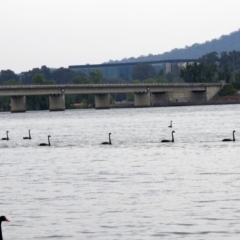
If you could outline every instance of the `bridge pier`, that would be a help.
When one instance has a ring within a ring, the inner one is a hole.
[[[211,87],[206,87],[206,101],[209,101],[211,99],[221,90],[222,86],[209,86]]]
[[[166,105],[168,102],[167,93],[165,92],[152,92],[151,95],[151,105],[154,106]]]
[[[150,92],[135,92],[134,95],[134,106],[137,107],[150,107]]]
[[[109,109],[110,107],[110,95],[108,94],[95,94],[95,109]]]
[[[49,95],[49,110],[52,111],[64,111],[65,109],[65,95],[63,94],[52,94],[54,95]]]
[[[26,112],[26,97],[24,96],[11,96],[11,112],[13,113],[22,112]]]

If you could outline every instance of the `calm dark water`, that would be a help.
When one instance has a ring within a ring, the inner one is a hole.
[[[5,137],[5,130],[9,131],[10,141],[0,141],[0,175],[1,179],[0,190],[0,215],[6,215],[12,222],[3,224],[4,239],[74,239],[99,239],[103,240],[124,239],[240,239],[240,233],[240,125],[239,115],[240,105],[226,105],[224,106],[211,106],[102,110],[79,110],[60,112],[29,112],[21,114],[0,113],[0,138]],[[171,139],[171,130],[175,130],[175,143],[161,143],[161,139]],[[47,142],[47,135],[51,135],[51,147],[38,147],[39,142]],[[236,130],[236,142],[222,142],[222,138],[232,138],[232,130]],[[100,145],[104,141],[108,141],[108,132],[111,132],[113,145]],[[30,128],[33,140],[23,140]],[[171,120],[173,120],[173,128],[167,128]]]

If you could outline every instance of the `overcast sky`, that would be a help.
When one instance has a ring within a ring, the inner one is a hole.
[[[175,48],[182,48],[196,43],[200,43],[237,31],[240,27],[240,0],[234,0],[0,0],[0,70],[10,69],[18,73],[45,65],[52,68],[67,67],[71,65],[98,64],[111,60],[121,60],[122,58],[137,57],[141,55],[158,54],[169,51]]]

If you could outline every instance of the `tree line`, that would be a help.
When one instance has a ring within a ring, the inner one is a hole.
[[[202,56],[198,62],[188,63],[185,67],[180,70],[180,77],[186,82],[194,83],[195,82],[213,82],[226,81],[226,83],[235,82],[240,82],[240,51],[233,51],[231,52],[222,52],[218,56],[217,52],[212,52]]]

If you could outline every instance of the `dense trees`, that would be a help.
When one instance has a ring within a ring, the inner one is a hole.
[[[141,63],[137,64],[133,69],[132,72],[132,79],[137,79],[141,81],[142,81],[149,78],[155,78],[157,76],[157,72],[155,70],[152,65],[145,63]]]
[[[38,73],[37,73],[33,75],[32,80],[32,84],[37,85],[42,85],[55,84],[55,81],[53,80],[49,80],[45,79],[45,78],[44,74]]]
[[[198,63],[196,62],[192,63],[194,64],[187,64],[185,68],[181,69],[180,74],[182,75],[180,75],[184,80],[186,82],[212,82],[216,79],[214,79],[217,69],[217,65],[215,64],[210,64],[208,65],[203,62]]]
[[[240,69],[239,71],[235,73],[235,82],[240,83]]]
[[[98,84],[102,83],[103,75],[102,71],[98,70],[92,70],[94,71],[90,71],[90,82],[94,84]]]
[[[218,80],[223,80],[227,82],[227,83],[230,82],[231,77],[231,73],[229,69],[228,65],[226,65],[222,68],[224,69],[219,69],[217,73],[218,75]]]
[[[9,79],[11,80],[4,81],[3,84],[4,85],[20,85],[22,84],[14,79]]]
[[[199,58],[200,62],[203,62],[208,65],[213,64],[217,64],[215,63],[219,61],[218,53],[214,51],[215,52],[211,52],[207,54],[206,54]]]
[[[69,83],[72,79],[78,75],[79,74],[77,74],[73,71],[67,68],[61,68],[54,70],[51,75],[52,79],[56,81],[59,84],[64,84]]]
[[[187,64],[185,68],[181,69],[180,75],[184,80],[186,82],[216,82],[224,80],[228,83],[231,82],[239,81],[240,61],[240,52],[234,51],[228,53],[226,52],[222,52],[219,57],[216,52],[212,52],[201,57],[199,61],[191,64]]]
[[[153,66],[149,64],[145,63],[140,63],[135,66],[132,71],[132,83],[164,83],[168,82],[168,76],[165,74],[163,69],[160,69],[159,73],[157,73]]]
[[[234,95],[237,91],[236,87],[235,89],[234,86],[231,84],[226,84],[226,86],[225,84],[221,90],[220,89],[219,95],[221,96]]]
[[[41,74],[43,75],[45,79],[50,79],[48,80],[52,79],[51,72],[49,68],[45,66],[40,67],[42,68],[35,68],[26,72],[22,72],[19,77],[19,80],[24,84],[32,84],[33,76],[37,74]]]
[[[0,75],[0,84],[2,84],[7,81],[11,80],[18,81],[19,78],[13,71],[9,70],[1,70]]]
[[[90,79],[86,77],[81,76],[77,76],[75,77],[71,80],[72,85],[73,84],[89,84],[90,83]]]

